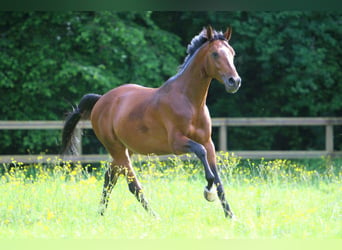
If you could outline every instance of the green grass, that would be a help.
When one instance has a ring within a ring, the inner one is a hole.
[[[323,159],[307,162],[300,161],[294,162],[281,160],[267,161],[243,161],[233,156],[222,154],[218,158],[228,200],[237,218],[236,220],[225,219],[221,206],[218,201],[211,203],[203,199],[203,190],[205,183],[202,166],[196,161],[173,159],[167,162],[160,162],[154,158],[148,160],[136,159],[134,163],[147,198],[153,208],[159,215],[161,219],[155,219],[148,215],[129,192],[125,180],[121,178],[112,193],[108,209],[103,217],[97,213],[102,189],[102,177],[105,166],[104,162],[96,171],[88,173],[77,163],[75,168],[68,164],[64,167],[44,166],[40,164],[32,166],[24,166],[20,163],[14,162],[15,167],[3,166],[3,174],[0,180],[0,238],[5,239],[31,238],[144,239],[271,239],[342,239],[342,179],[341,162]]]

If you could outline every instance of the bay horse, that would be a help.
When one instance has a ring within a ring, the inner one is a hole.
[[[170,78],[160,88],[148,88],[133,84],[125,84],[111,90],[103,95],[89,94],[83,96],[78,106],[67,116],[62,133],[62,152],[73,152],[73,144],[76,138],[74,130],[80,119],[90,119],[96,136],[104,146],[111,156],[113,160],[105,174],[100,212],[102,216],[108,204],[109,196],[120,175],[125,175],[129,189],[146,210],[152,214],[156,215],[145,198],[144,193],[131,164],[130,155],[134,153],[155,155],[194,153],[200,160],[203,165],[207,185],[204,190],[204,197],[209,201],[214,201],[218,195],[222,205],[225,216],[231,218],[233,214],[226,199],[224,189],[216,165],[215,148],[211,138],[211,120],[206,103],[208,89],[212,79],[216,79],[223,84],[227,92],[234,93],[240,88],[241,80],[233,62],[235,52],[228,42],[231,36],[232,30],[229,26],[224,33],[214,30],[209,25],[193,38],[187,49],[188,54],[176,75]]]

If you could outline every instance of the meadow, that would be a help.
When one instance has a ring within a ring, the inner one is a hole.
[[[243,160],[233,155],[221,152],[218,156],[218,164],[228,200],[237,218],[233,220],[225,218],[219,201],[207,202],[202,195],[205,182],[203,168],[199,162],[190,158],[183,160],[172,156],[168,161],[161,161],[156,157],[143,158],[135,157],[133,163],[144,190],[145,194],[153,209],[158,213],[160,218],[156,219],[148,215],[128,190],[125,178],[120,178],[112,193],[105,216],[99,216],[98,211],[103,182],[103,175],[108,163],[102,162],[95,166],[85,166],[79,163],[64,162],[63,164],[51,158],[51,164],[35,164],[27,166],[13,159],[12,164],[0,166],[0,239],[180,239],[342,239],[342,160],[332,160],[328,158],[301,161],[279,160]]]

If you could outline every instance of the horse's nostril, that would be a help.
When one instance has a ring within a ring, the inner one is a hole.
[[[238,85],[241,83],[241,79],[242,78],[238,77],[233,78],[235,77],[230,77],[228,80],[228,84],[231,85]]]
[[[231,76],[228,80],[228,83],[231,85],[235,84],[235,79],[232,77]]]

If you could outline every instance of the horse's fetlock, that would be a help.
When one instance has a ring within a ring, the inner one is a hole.
[[[138,190],[137,189],[137,188],[134,182],[131,182],[128,184],[129,190],[132,194],[136,195]]]

